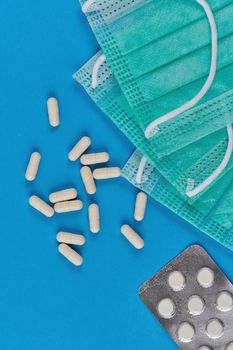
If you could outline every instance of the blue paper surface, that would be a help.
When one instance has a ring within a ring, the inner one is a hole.
[[[137,294],[139,286],[189,245],[199,243],[206,249],[233,282],[233,253],[224,248],[154,201],[149,200],[145,221],[137,225],[133,219],[134,201],[137,190],[123,179],[97,182],[97,193],[94,197],[101,207],[101,234],[94,236],[88,232],[87,207],[92,198],[86,195],[79,173],[80,164],[68,162],[67,153],[81,136],[88,135],[93,139],[92,151],[109,151],[112,165],[124,166],[134,148],[109,119],[104,116],[72,78],[72,74],[98,50],[98,46],[77,1],[54,0],[44,1],[0,1],[0,84],[1,90],[0,103],[1,189],[0,214],[1,218],[0,289],[0,319],[1,325],[0,350],[65,350],[69,349],[134,350],[154,349],[173,350],[176,346],[163,329],[141,302]],[[56,215],[53,219],[47,219],[28,206],[28,199],[31,194],[37,194],[46,199],[51,192],[68,186],[77,186],[80,198],[86,203],[82,212]],[[63,230],[85,234],[88,243],[79,249],[85,260],[81,269],[73,266],[57,253],[56,232]],[[125,223],[131,223],[145,239],[145,249],[139,252],[134,250],[120,233],[120,226]],[[46,108],[46,99],[55,94],[60,104],[61,125],[56,130],[49,127]],[[40,150],[42,158],[37,180],[33,183],[25,182],[24,175],[30,153],[34,150]]]

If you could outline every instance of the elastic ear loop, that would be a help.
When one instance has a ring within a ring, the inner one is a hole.
[[[93,68],[92,75],[92,85],[91,85],[93,89],[96,89],[98,85],[98,76],[99,70],[102,65],[106,60],[106,57],[103,53],[96,61]]]
[[[145,133],[146,138],[150,138],[159,130],[158,126],[163,123],[175,117],[191,108],[197,104],[204,96],[208,91],[212,84],[216,73],[217,67],[218,40],[218,36],[217,29],[213,13],[211,9],[206,0],[196,0],[203,8],[207,16],[210,26],[211,30],[212,42],[212,54],[210,70],[209,75],[204,85],[197,95],[192,99],[180,107],[157,119],[150,123],[148,127],[146,128]]]
[[[232,125],[228,125],[227,127],[228,139],[228,144],[226,152],[224,157],[221,163],[215,171],[203,182],[200,185],[193,189],[189,189],[189,183],[186,190],[186,193],[188,197],[193,197],[200,193],[201,192],[206,188],[221,174],[228,164],[232,154],[233,146],[233,132]],[[190,180],[189,178],[188,183]]]
[[[142,184],[142,179],[143,175],[147,162],[148,162],[146,157],[144,155],[141,159],[138,169],[136,177],[136,183],[138,184]]]
[[[221,174],[228,164],[230,160],[232,154],[233,146],[233,130],[232,125],[228,125],[227,127],[228,139],[228,144],[226,152],[224,157],[221,163],[215,171],[204,181],[198,186],[194,189],[190,189],[190,183],[193,184],[196,182],[192,179],[188,179],[187,182],[186,195],[191,198],[195,196],[201,192],[205,189]],[[146,157],[142,156],[138,169],[136,180],[137,183],[140,184],[142,183],[142,179],[144,171],[145,168],[148,161],[147,161]]]
[[[82,6],[82,11],[85,13],[87,13],[91,7],[95,2],[97,0],[87,0]]]
[[[164,116],[159,118],[151,123],[147,128],[145,132],[145,136],[149,139],[152,135],[153,128],[158,130],[158,125],[168,120],[173,118],[191,108],[206,94],[213,82],[216,73],[217,65],[218,39],[217,30],[215,20],[211,9],[205,0],[196,0],[204,9],[208,18],[210,24],[212,35],[212,55],[210,71],[208,78],[202,89],[200,91],[193,99],[179,108],[172,111]],[[202,183],[200,185],[193,189],[190,188],[190,183],[194,184],[194,179],[188,179],[186,193],[188,197],[192,197],[200,193],[212,183],[222,172],[226,167],[231,157],[233,146],[233,133],[232,126],[228,124],[227,128],[228,136],[228,146],[223,160],[217,169]],[[146,166],[146,161],[142,158],[138,168],[137,181],[139,183],[141,183],[144,169],[142,168]]]
[[[217,63],[218,42],[218,38],[216,25],[214,17],[211,8],[205,0],[196,0],[204,9],[208,18],[210,24],[212,35],[212,55],[210,71],[208,78],[202,89],[200,91],[194,98],[187,103],[169,113],[164,116],[157,119],[148,126],[145,132],[145,136],[149,139],[152,135],[152,130],[156,128],[162,123],[173,118],[191,108],[201,100],[208,91],[213,82],[216,73]],[[228,146],[223,160],[219,166],[207,179],[194,189],[191,190],[189,184],[190,180],[189,178],[186,193],[188,197],[192,197],[200,193],[214,181],[222,172],[226,167],[231,157],[233,146],[233,130],[231,125],[227,125],[228,139]],[[98,73],[101,66],[105,61],[106,59],[105,55],[101,55],[96,62],[93,68],[92,77],[92,88],[95,89],[98,85]],[[140,162],[136,178],[136,182],[141,185],[142,181],[143,173],[147,163],[147,158],[143,156]],[[90,8],[94,4],[95,0],[87,0],[84,4],[82,9],[85,14]]]

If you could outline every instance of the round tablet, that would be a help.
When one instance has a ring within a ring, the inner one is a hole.
[[[172,318],[175,312],[175,306],[172,300],[168,298],[165,298],[160,301],[157,306],[157,309],[161,317],[168,319]]]
[[[212,286],[214,282],[214,273],[211,269],[207,267],[204,267],[199,270],[197,275],[197,279],[200,285],[205,288],[208,288]]]
[[[175,291],[180,291],[184,288],[185,284],[185,278],[183,274],[181,272],[177,271],[174,271],[169,274],[168,281],[169,286]]]
[[[201,350],[212,350],[210,347],[206,346],[202,346],[198,349]]]
[[[178,330],[178,337],[180,341],[186,343],[190,342],[193,338],[195,333],[195,329],[194,328],[190,323],[186,322],[182,323],[181,323]]]
[[[221,337],[223,333],[224,327],[221,321],[217,319],[213,319],[209,321],[206,328],[207,334],[210,338],[216,339]]]
[[[233,350],[233,342],[231,342],[231,343],[227,345],[226,350]]]
[[[194,295],[190,297],[188,301],[188,309],[190,314],[195,315],[193,316],[199,315],[203,312],[204,308],[204,302],[202,298],[197,295]]]
[[[230,311],[233,307],[233,299],[232,295],[228,292],[226,291],[220,292],[217,298],[217,308],[222,311],[225,312]]]

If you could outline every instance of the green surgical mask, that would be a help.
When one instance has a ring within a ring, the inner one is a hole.
[[[202,199],[200,199],[191,205],[184,201],[177,191],[164,179],[154,167],[148,164],[145,172],[148,175],[140,185],[136,182],[137,171],[142,155],[137,149],[134,153],[125,166],[122,171],[122,175],[135,186],[147,193],[153,198],[205,233],[223,245],[232,250],[233,250],[233,231],[232,227],[233,221],[232,199],[233,195],[233,190],[230,184],[222,196],[221,200],[216,202],[213,195],[215,191],[218,191],[219,187],[216,183],[210,190],[206,192]],[[209,203],[208,210],[205,208]],[[203,202],[200,204],[200,200]]]
[[[233,89],[233,67],[232,62],[233,24],[232,20],[233,6],[232,1],[214,0],[198,0],[126,1],[109,0],[108,5],[100,0],[88,0],[83,3],[83,9],[86,13],[105,55],[98,60],[93,70],[93,88],[98,84],[98,71],[106,56],[125,96],[133,109],[135,117],[151,143],[154,150],[159,157],[169,154],[233,122],[233,113],[225,111],[226,102],[232,104],[228,99],[228,91]],[[218,105],[218,114],[210,114],[205,109],[199,119],[195,119],[189,109],[214,100]],[[173,138],[177,142],[170,142]]]
[[[126,99],[106,62],[102,64],[99,73],[99,83],[96,89],[92,89],[91,85],[93,68],[96,62],[102,54],[98,53],[83,67],[73,76],[82,84],[93,99],[104,112],[108,115],[133,143],[168,181],[180,192],[183,197],[191,203],[196,200],[216,181],[224,176],[224,180],[221,180],[221,186],[222,192],[229,185],[224,175],[229,173],[231,177],[231,170],[233,166],[233,157],[231,157],[227,164],[211,182],[201,190],[188,198],[187,192],[194,191],[210,177],[222,163],[226,156],[226,150],[230,148],[230,154],[231,156],[232,146],[229,141],[227,132],[225,128],[218,131],[168,156],[159,159],[153,151],[149,142],[145,138],[141,129]],[[141,178],[144,174],[140,169],[140,165],[138,171]],[[199,116],[201,112],[199,106],[196,113]],[[215,105],[213,101],[213,110]],[[232,139],[232,131],[230,136]],[[233,90],[231,93],[233,97]],[[206,105],[202,107],[205,109]]]

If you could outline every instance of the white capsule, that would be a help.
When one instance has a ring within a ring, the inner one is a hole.
[[[68,157],[71,161],[76,161],[88,148],[91,144],[91,140],[90,138],[85,136],[86,137],[82,137],[80,141],[75,145],[73,149],[69,152]]]
[[[59,115],[59,111],[58,102],[56,98],[52,97],[47,100],[47,105],[49,120],[50,125],[53,127],[57,127],[60,123]]]
[[[68,188],[70,189],[63,190],[56,192],[52,193],[49,195],[49,199],[51,203],[55,203],[65,201],[71,200],[76,198],[77,196],[77,190],[74,188]]]
[[[31,155],[26,171],[25,178],[29,181],[34,181],[36,178],[40,162],[41,158],[41,156],[39,152],[33,152]]]
[[[83,258],[77,252],[67,245],[63,243],[60,243],[58,247],[58,251],[73,264],[76,266],[78,266],[82,265],[83,261]]]
[[[144,240],[128,225],[123,225],[121,228],[121,232],[132,245],[137,249],[142,249],[144,246]]]
[[[121,176],[121,172],[120,168],[116,167],[110,167],[108,168],[103,168],[95,169],[93,173],[93,176],[94,178],[99,180],[104,179],[116,178]]]
[[[50,206],[47,203],[37,196],[34,195],[29,198],[29,204],[34,208],[43,214],[48,217],[52,217],[54,214],[54,209]]]
[[[96,187],[92,172],[90,168],[86,166],[83,166],[80,171],[83,182],[86,190],[88,194],[92,194],[96,193]]]
[[[89,223],[90,231],[93,233],[98,233],[100,230],[100,223],[99,206],[96,204],[91,204],[88,209],[89,215]]]
[[[143,192],[139,192],[136,197],[135,209],[134,216],[135,220],[138,221],[142,221],[144,219],[147,202],[147,195]]]
[[[56,203],[54,207],[55,212],[59,213],[63,213],[77,211],[81,210],[83,207],[83,202],[80,200],[71,200],[73,201],[68,201],[60,202]]]
[[[59,232],[58,234],[57,232],[56,238],[58,242],[63,243],[69,244],[78,245],[80,246],[85,244],[85,237],[82,235],[75,234],[67,232]]]
[[[100,153],[95,153],[85,154],[81,156],[80,160],[83,165],[92,165],[97,164],[104,163],[109,161],[109,154],[106,152],[98,152]]]

